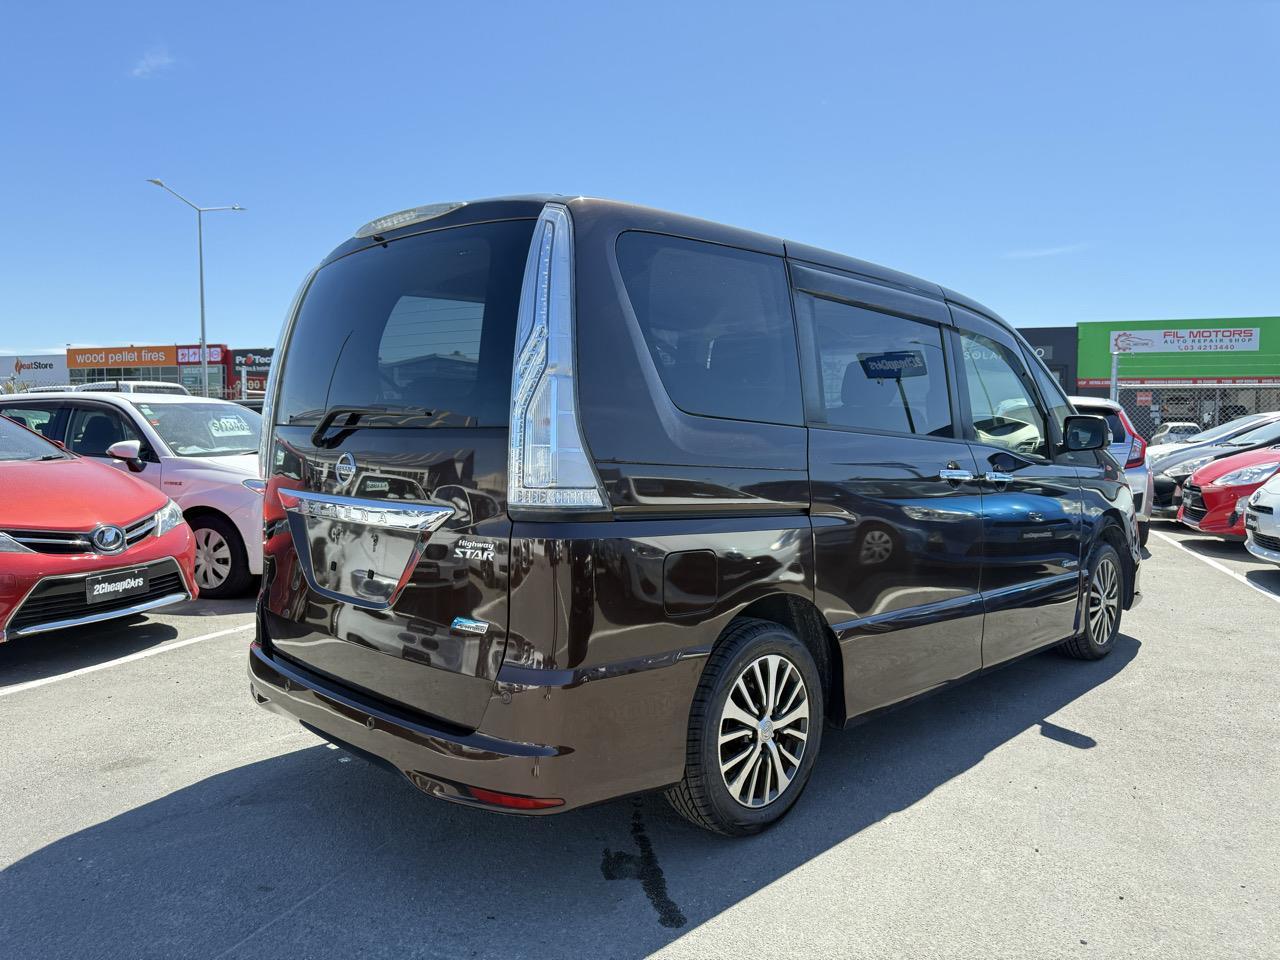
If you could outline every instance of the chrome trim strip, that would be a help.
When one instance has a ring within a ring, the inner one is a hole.
[[[331,600],[371,610],[386,610],[393,606],[421,558],[430,535],[445,523],[454,512],[451,507],[434,504],[408,504],[320,493],[302,490],[278,488],[277,495],[286,512],[291,535],[303,575],[309,587],[314,593]],[[311,533],[308,528],[308,520],[342,523],[393,530],[417,536],[402,570],[397,571],[398,579],[383,598],[378,599],[335,591],[320,584],[317,580],[311,553]]]
[[[297,515],[385,528],[430,533],[439,528],[454,513],[451,507],[440,505],[420,505],[352,497],[292,489],[278,488],[277,493],[284,510]]]
[[[33,625],[16,629],[7,635],[9,639],[94,623],[131,615],[170,605],[192,599],[188,593],[173,593],[125,608],[111,610],[79,617]],[[0,639],[4,639],[5,635],[0,635]]]

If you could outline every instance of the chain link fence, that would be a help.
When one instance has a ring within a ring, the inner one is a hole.
[[[1136,431],[1150,441],[1164,425],[1194,424],[1197,429],[1207,429],[1252,413],[1280,411],[1280,383],[1214,385],[1163,383],[1157,385],[1120,382],[1117,400],[1125,410]]]

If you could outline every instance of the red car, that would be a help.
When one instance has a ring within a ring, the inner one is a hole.
[[[0,641],[61,628],[126,616],[195,598],[194,541],[179,507],[152,486],[125,473],[79,457],[9,419],[0,416]]]
[[[1280,446],[1271,446],[1211,461],[1193,473],[1183,488],[1182,503],[1176,519],[1195,530],[1243,542],[1245,538],[1244,505],[1249,496],[1280,469]]]

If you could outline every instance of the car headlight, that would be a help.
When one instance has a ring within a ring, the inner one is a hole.
[[[1179,476],[1188,476],[1192,474],[1201,467],[1210,462],[1215,458],[1211,455],[1206,455],[1176,464],[1166,468],[1163,472],[1165,475],[1175,479]]]
[[[1231,472],[1219,478],[1212,483],[1217,486],[1233,486],[1248,485],[1261,482],[1276,472],[1280,463],[1265,463],[1242,468]]]
[[[170,500],[155,516],[156,523],[155,536],[161,536],[174,529],[184,522],[184,518],[181,509],[176,502]]]
[[[248,478],[241,481],[243,486],[259,494],[264,493],[266,486],[266,482],[260,479],[254,478]]]
[[[0,553],[31,553],[35,552],[15,540],[10,536],[0,531]]]

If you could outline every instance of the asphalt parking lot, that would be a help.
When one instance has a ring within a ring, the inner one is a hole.
[[[505,818],[428,800],[389,774],[344,755],[250,702],[244,671],[251,603],[198,603],[134,622],[21,640],[0,647],[0,809],[0,953],[17,958],[484,957],[1272,957],[1279,955],[1280,845],[1277,669],[1280,665],[1280,570],[1252,561],[1241,549],[1158,524],[1144,568],[1145,604],[1124,619],[1119,647],[1105,661],[1084,664],[1046,653],[844,733],[827,736],[808,794],[780,827],[747,842],[720,839],[688,827],[655,795],[540,820]]]

